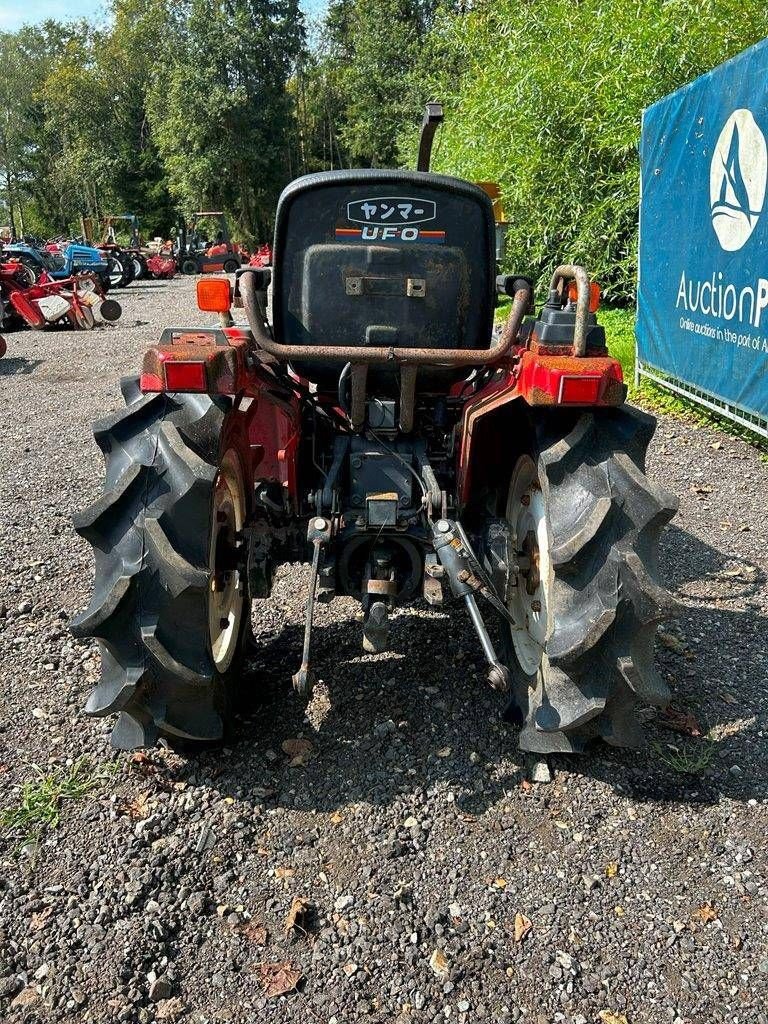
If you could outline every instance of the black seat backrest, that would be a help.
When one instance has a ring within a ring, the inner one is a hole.
[[[492,203],[480,188],[458,179],[418,172],[359,170],[320,173],[299,178],[285,189],[278,205],[274,245],[273,314],[275,337],[284,344],[328,346],[336,345],[478,349],[490,346],[495,301],[495,229]],[[332,384],[338,376],[338,363],[296,365],[298,372],[319,383]]]

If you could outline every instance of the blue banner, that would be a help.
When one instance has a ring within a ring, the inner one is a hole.
[[[648,108],[644,113],[641,146],[640,262],[637,330],[638,358],[642,362],[763,419],[768,418],[768,204],[765,199],[768,170],[768,44],[767,39]]]

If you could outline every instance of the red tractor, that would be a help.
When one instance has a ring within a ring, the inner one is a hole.
[[[362,603],[362,642],[367,652],[385,650],[393,607],[420,599],[436,607],[464,604],[508,719],[518,723],[520,748],[541,753],[579,751],[594,738],[632,747],[643,740],[637,704],[665,705],[670,692],[653,665],[655,625],[674,608],[656,573],[659,533],[675,512],[675,498],[645,476],[645,456],[656,421],[625,405],[626,387],[595,314],[596,294],[583,268],[560,265],[537,313],[528,278],[496,275],[494,210],[486,193],[472,183],[428,173],[430,140],[439,111],[432,111],[423,136],[418,172],[363,170],[317,173],[288,185],[277,205],[273,268],[243,268],[232,293],[226,278],[198,283],[199,306],[222,314],[221,329],[167,329],[145,356],[141,373],[121,382],[126,407],[96,423],[95,437],[107,460],[104,494],[75,519],[76,530],[93,545],[97,572],[92,602],[72,625],[77,635],[99,639],[103,673],[86,706],[91,715],[118,715],[112,742],[122,750],[167,741],[221,741],[236,699],[252,601],[268,600],[276,566],[297,560],[311,563],[303,651],[297,651],[293,687],[304,698],[312,691],[312,627],[315,602],[350,594]],[[503,329],[493,327],[498,295],[513,301]],[[232,326],[232,301],[246,312],[247,326]]]

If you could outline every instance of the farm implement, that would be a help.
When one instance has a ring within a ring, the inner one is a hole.
[[[656,624],[673,611],[673,601],[656,576],[659,533],[675,513],[675,499],[645,474],[645,457],[656,421],[625,405],[626,387],[597,317],[598,290],[581,266],[557,266],[543,303],[535,308],[532,284],[524,275],[496,276],[494,211],[487,192],[469,182],[428,172],[431,138],[442,111],[433,105],[425,121],[418,171],[359,170],[318,173],[295,180],[283,191],[276,213],[273,267],[243,267],[235,278],[199,281],[198,306],[222,316],[221,328],[168,328],[144,357],[140,374],[122,380],[125,408],[95,423],[95,438],[107,462],[103,495],[75,518],[76,529],[95,549],[95,586],[89,606],[72,624],[76,635],[99,640],[102,676],[87,702],[90,715],[118,715],[111,742],[124,750],[164,741],[205,743],[222,740],[240,689],[252,601],[268,601],[277,566],[302,560],[310,565],[303,646],[295,651],[292,685],[306,699],[314,683],[313,628],[315,604],[348,594],[361,602],[361,645],[370,654],[398,644],[392,609],[417,600],[467,618],[500,707],[519,728],[520,748],[541,753],[581,751],[593,739],[634,747],[643,741],[639,704],[665,705],[670,694],[653,661]],[[501,329],[493,325],[499,299],[511,306]],[[243,309],[248,324],[232,326],[232,307]]]
[[[107,299],[98,275],[84,273],[61,280],[51,280],[44,271],[35,281],[30,279],[28,268],[17,261],[0,262],[0,314],[4,330],[24,325],[39,329],[52,325],[68,324],[77,329],[91,330],[96,324],[95,311],[105,320],[116,321],[121,315],[120,305],[114,299]]]

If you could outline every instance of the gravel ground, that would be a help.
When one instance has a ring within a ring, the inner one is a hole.
[[[315,659],[324,679],[307,713],[290,689],[289,675],[298,664],[306,571],[292,567],[281,572],[272,602],[255,607],[253,624],[261,648],[245,681],[255,698],[231,748],[187,760],[162,748],[136,756],[109,752],[108,723],[85,719],[80,711],[98,671],[96,653],[69,638],[66,619],[89,597],[92,571],[90,549],[73,534],[69,516],[99,493],[102,471],[89,422],[119,404],[117,377],[138,368],[141,352],[166,324],[205,321],[193,308],[191,281],[135,285],[122,295],[125,316],[117,327],[86,333],[16,332],[0,365],[4,437],[0,453],[0,808],[18,805],[23,784],[81,757],[94,788],[82,798],[61,801],[59,824],[30,845],[5,832],[0,840],[0,1020],[15,1021],[364,1022],[514,1022],[582,1024],[750,1024],[768,1021],[768,771],[766,767],[767,466],[743,440],[673,419],[662,420],[651,455],[651,474],[681,495],[681,511],[663,541],[663,572],[685,607],[660,638],[659,661],[675,692],[676,715],[649,716],[650,747],[640,754],[601,748],[580,759],[553,759],[554,782],[534,785],[493,693],[480,681],[482,664],[464,617],[407,610],[396,617],[391,654],[364,657],[351,603],[320,607]],[[269,993],[299,982],[288,996]]]

